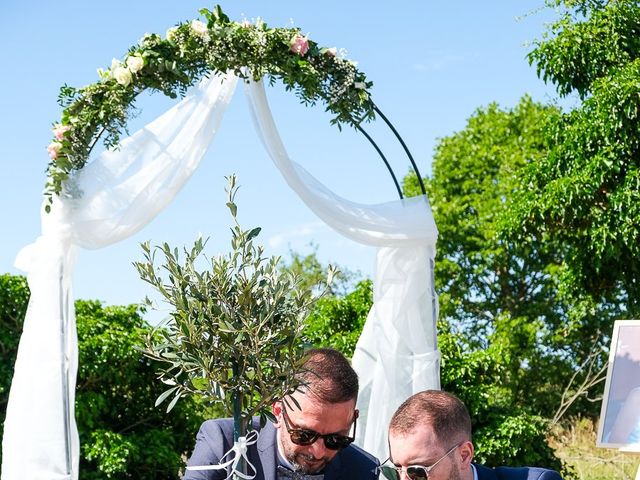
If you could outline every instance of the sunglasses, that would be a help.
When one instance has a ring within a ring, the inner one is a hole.
[[[394,480],[399,480],[401,477],[402,471],[405,471],[408,478],[412,480],[428,480],[430,476],[430,472],[445,458],[451,454],[451,453],[463,443],[459,443],[451,448],[446,453],[430,466],[416,465],[412,465],[405,467],[397,466],[391,463],[391,458],[387,459],[380,468],[383,474],[387,479]]]
[[[322,434],[312,430],[304,429],[295,427],[291,427],[292,423],[287,413],[284,403],[282,403],[282,408],[284,423],[291,440],[294,444],[302,446],[307,446],[312,444],[320,438],[324,440],[326,448],[332,450],[339,450],[347,447],[355,440],[356,426],[356,421],[358,417],[358,411],[354,411],[353,428],[353,436],[346,436],[338,433]]]

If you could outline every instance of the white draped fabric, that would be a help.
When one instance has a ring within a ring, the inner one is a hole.
[[[382,460],[388,456],[387,439],[387,426],[394,411],[405,399],[414,393],[428,388],[439,389],[439,356],[436,339],[437,299],[432,282],[437,231],[427,197],[422,196],[375,205],[364,205],[351,202],[331,192],[300,165],[290,159],[282,143],[269,109],[262,83],[249,83],[247,89],[254,120],[261,138],[269,154],[289,185],[315,214],[335,230],[357,242],[378,247],[374,289],[374,302],[352,360],[360,379],[358,406],[360,410],[356,443]]]
[[[436,322],[438,310],[437,298],[433,288],[434,244],[421,246],[393,247],[382,247],[378,249],[374,287],[374,303],[357,344],[352,363],[360,378],[360,389],[358,403],[361,417],[367,420],[358,424],[357,443],[382,461],[389,456],[387,438],[387,428],[392,415],[400,404],[411,395],[426,389],[440,389],[440,355],[437,349],[436,332]]]
[[[18,254],[16,265],[27,272],[31,296],[19,347],[9,398],[3,436],[2,480],[57,480],[78,479],[79,443],[73,412],[78,354],[71,282],[74,254],[78,247],[99,248],[118,242],[140,230],[173,199],[195,170],[214,136],[236,85],[236,77],[212,77],[193,89],[185,99],[150,124],[123,141],[119,150],[104,152],[72,180],[73,187],[83,191],[78,198],[55,199],[51,213],[42,213],[42,235]]]
[[[78,479],[79,444],[73,409],[77,361],[77,343],[71,279],[77,247],[102,248],[138,232],[173,199],[192,175],[214,137],[238,79],[229,74],[213,76],[193,89],[183,101],[124,141],[118,150],[104,152],[67,183],[67,191],[78,193],[55,199],[51,214],[42,214],[42,235],[19,253],[15,264],[27,272],[31,297],[18,352],[4,427],[2,480],[31,479],[35,480]],[[246,85],[256,127],[269,154],[293,190],[322,219],[339,232],[355,241],[379,247],[374,292],[374,302],[352,363],[361,377],[359,443],[379,457],[386,457],[386,426],[392,412],[406,396],[426,387],[438,388],[439,376],[435,328],[437,304],[433,288],[433,262],[437,232],[426,196],[377,205],[364,205],[350,202],[334,194],[288,157],[271,116],[262,82]]]

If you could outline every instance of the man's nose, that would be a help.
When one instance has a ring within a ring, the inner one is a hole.
[[[311,452],[313,456],[317,459],[324,458],[326,455],[327,449],[325,443],[325,438],[318,438],[311,446]]]

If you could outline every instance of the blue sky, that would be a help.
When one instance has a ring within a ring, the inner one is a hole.
[[[529,93],[535,100],[550,102],[556,98],[552,88],[543,84],[527,61],[528,43],[540,37],[554,13],[543,7],[544,0],[434,2],[430,0],[387,2],[325,0],[318,2],[220,0],[223,10],[234,20],[261,18],[271,26],[298,26],[322,46],[343,48],[373,83],[373,99],[403,136],[423,174],[428,173],[436,140],[462,128],[473,111],[494,101],[507,108],[515,106],[521,96]],[[63,84],[82,86],[97,81],[96,68],[109,66],[113,57],[119,58],[148,31],[162,34],[177,22],[199,18],[198,9],[215,6],[201,1],[130,0],[37,2],[33,0],[2,0],[0,7],[0,40],[2,56],[0,71],[0,130],[4,136],[0,153],[0,273],[20,274],[12,262],[21,247],[34,241],[40,233],[39,212],[52,124],[60,118],[57,93]],[[196,174],[170,207],[140,233],[116,245],[95,251],[82,251],[78,259],[74,284],[76,298],[103,300],[107,304],[135,304],[151,291],[138,277],[131,263],[142,258],[140,241],[189,246],[197,235],[211,236],[210,254],[228,249],[230,218],[224,206],[224,176],[235,172],[242,187],[238,195],[239,219],[244,227],[262,226],[261,240],[269,254],[286,255],[290,247],[307,254],[309,242],[317,243],[320,258],[372,276],[375,249],[353,243],[328,229],[290,191],[264,151],[251,124],[244,93],[238,88],[217,136]],[[291,156],[340,196],[362,203],[380,203],[398,198],[392,182],[375,151],[358,132],[331,127],[323,107],[305,108],[278,84],[268,92],[274,116]],[[398,145],[380,121],[366,127],[384,151],[399,176],[405,175],[410,165]],[[139,102],[140,114],[129,124],[132,132],[173,104],[166,98],[148,97]]]

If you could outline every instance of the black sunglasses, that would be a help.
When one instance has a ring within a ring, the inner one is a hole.
[[[338,450],[348,447],[355,439],[356,427],[356,421],[358,417],[358,411],[354,411],[353,430],[353,437],[347,436],[338,433],[322,434],[312,430],[298,428],[294,426],[294,428],[291,427],[292,422],[288,417],[284,403],[282,403],[282,408],[284,423],[291,440],[295,444],[302,446],[307,446],[312,444],[320,438],[324,440],[325,445],[327,449]]]

